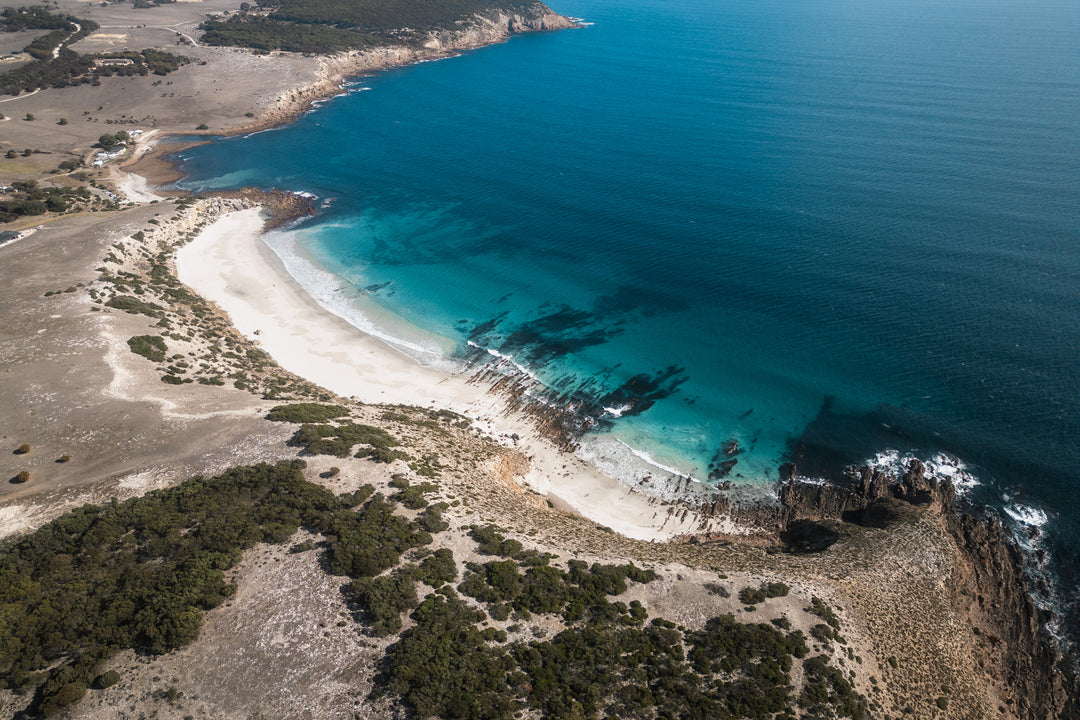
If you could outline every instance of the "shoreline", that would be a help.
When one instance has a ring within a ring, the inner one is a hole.
[[[228,316],[234,328],[271,355],[282,368],[334,393],[367,404],[396,404],[449,410],[465,415],[487,434],[528,458],[528,471],[518,474],[519,482],[557,504],[629,538],[662,542],[692,535],[721,536],[746,536],[749,530],[722,514],[707,516],[635,492],[544,437],[527,415],[507,411],[504,400],[486,385],[470,381],[469,373],[450,374],[424,366],[326,309],[289,274],[283,262],[261,238],[264,222],[261,206],[220,216],[175,254],[177,278]]]
[[[282,262],[259,237],[263,227],[258,207],[268,208],[268,200],[236,193],[248,208],[236,214],[198,210],[214,203],[196,204],[193,217],[213,223],[192,242],[189,258],[176,260],[176,271],[186,265],[201,277],[189,282],[217,284],[218,290],[194,290],[228,314],[233,325],[252,341],[262,346],[286,369],[322,384],[341,381],[343,389],[389,396],[419,407],[462,408],[479,428],[521,461],[509,464],[502,478],[521,501],[523,513],[542,503],[543,494],[551,507],[581,516],[627,537],[657,542],[686,539],[727,539],[723,525],[703,533],[698,511],[686,505],[653,501],[605,476],[575,456],[562,451],[537,432],[535,422],[507,410],[504,398],[463,375],[448,376],[424,368],[326,309],[289,275]],[[987,608],[1009,610],[979,623],[1016,655],[1003,679],[1022,705],[1039,692],[1037,684],[1024,687],[1016,678],[1038,682],[1054,672],[1040,662],[1033,668],[1026,640],[1038,631],[1038,611],[1020,601],[1030,597],[1014,574],[1023,575],[1023,565],[1011,551],[1010,538],[975,517],[945,506],[940,509],[960,552],[960,589],[946,592],[956,607],[978,618],[985,594]],[[413,59],[378,67],[357,68],[332,80],[335,70],[358,67],[340,58],[319,58],[321,80],[294,91],[299,97],[262,114],[265,124],[240,126],[220,134],[237,135],[284,125],[307,112],[315,103],[341,94],[344,79],[427,59]],[[126,194],[150,214],[146,204],[161,200],[160,210],[171,206],[132,168],[181,131],[149,131],[129,164],[110,170],[124,179]],[[128,400],[145,404],[147,388],[155,388],[162,397],[181,397],[133,359],[122,337],[131,332],[111,335],[112,351],[143,374],[132,375],[133,393]],[[823,494],[800,510],[802,517],[842,518],[845,500],[832,501]],[[718,542],[701,548],[684,544],[651,546],[658,551],[696,553],[724,545]],[[800,514],[790,506],[774,508],[775,525],[782,526]],[[904,587],[917,564],[901,569],[898,561],[893,576],[897,587]],[[759,539],[740,537],[736,541],[749,552],[764,555]],[[452,56],[469,47],[440,47],[431,58]],[[160,229],[181,236],[185,228],[162,219]],[[289,211],[271,207],[272,220],[287,221]],[[832,581],[833,561],[828,553],[821,558]],[[298,366],[286,366],[279,356],[290,355]],[[197,400],[198,387],[181,395]],[[562,523],[582,525],[576,518],[564,518]],[[314,362],[318,379],[306,374]],[[351,368],[352,376],[341,378],[342,368]],[[348,55],[358,64],[362,52]],[[154,252],[158,247],[150,242],[144,248]],[[358,368],[357,357],[364,357],[363,367]],[[457,405],[438,405],[440,399]],[[964,567],[974,574],[965,578]]]
[[[429,42],[421,48],[400,45],[379,47],[371,50],[353,50],[318,57],[317,80],[281,93],[271,106],[252,121],[215,131],[156,131],[137,145],[135,156],[118,166],[119,171],[142,175],[152,187],[173,184],[186,177],[176,161],[168,159],[168,155],[211,142],[211,137],[234,137],[266,131],[292,123],[319,104],[347,92],[345,83],[392,69],[454,57],[462,53],[506,42],[515,35],[530,32],[548,32],[586,27],[580,20],[555,14],[538,18],[539,27],[518,20],[513,28],[491,25],[479,31],[456,34]],[[208,140],[171,142],[170,137],[179,136],[204,136]],[[171,189],[168,194],[180,197],[191,193],[187,191]],[[163,151],[158,147],[175,143],[180,147]]]

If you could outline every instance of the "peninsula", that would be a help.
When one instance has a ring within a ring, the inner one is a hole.
[[[101,3],[61,0],[45,9],[4,9],[0,49],[0,301],[4,311],[0,395],[0,577],[0,710],[15,717],[322,718],[700,717],[719,718],[1072,718],[1078,714],[1076,682],[1028,595],[1018,553],[998,522],[961,507],[949,483],[928,478],[917,460],[899,478],[853,467],[849,489],[787,481],[776,503],[743,507],[700,488],[664,498],[625,487],[569,453],[561,429],[521,404],[521,388],[425,368],[323,308],[292,279],[259,234],[314,210],[286,190],[250,189],[193,197],[158,188],[178,177],[164,156],[203,136],[250,132],[290,121],[356,76],[503,41],[516,32],[569,29],[577,24],[541,4],[459,0],[344,3],[307,0]]]

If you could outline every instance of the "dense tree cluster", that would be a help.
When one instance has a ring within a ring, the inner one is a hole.
[[[394,474],[390,484],[398,491],[391,495],[391,499],[404,505],[410,509],[417,510],[425,508],[429,504],[425,496],[428,493],[433,492],[438,488],[431,482],[422,482],[414,486],[404,474]]]
[[[160,318],[164,309],[155,303],[145,301],[130,295],[117,295],[105,302],[105,306],[123,311],[130,314],[143,314],[153,318]]]
[[[324,423],[330,420],[348,415],[350,410],[342,406],[313,403],[295,403],[291,404],[276,406],[270,410],[266,417],[270,421],[297,423]]]
[[[0,31],[11,32],[40,29],[46,30],[71,29],[71,17],[50,13],[45,7],[5,7],[0,12]]]
[[[9,222],[19,217],[39,215],[49,212],[64,212],[74,204],[84,202],[91,198],[90,190],[83,185],[77,188],[67,187],[40,187],[35,180],[13,181],[10,199],[0,203],[0,223]]]
[[[809,651],[801,631],[786,633],[769,624],[742,624],[727,614],[710,620],[702,631],[687,631],[659,618],[645,624],[647,614],[641,604],[603,601],[614,612],[591,615],[548,640],[507,643],[503,630],[477,627],[485,618],[447,587],[428,596],[410,616],[416,624],[388,649],[377,692],[390,692],[400,697],[416,717],[509,719],[528,707],[546,718],[695,718],[715,720],[793,720],[796,704],[814,718],[866,718],[867,704],[823,655],[803,662],[807,682],[796,699],[790,676],[794,658],[804,658]]]
[[[568,572],[549,565],[536,565],[521,573],[516,562],[512,560],[501,560],[478,565],[471,563],[459,587],[461,592],[482,602],[496,604],[506,603],[515,610],[527,616],[532,613],[562,614],[566,622],[575,622],[588,614],[592,617],[611,617],[614,613],[606,597],[625,593],[627,579],[642,583],[652,582],[656,573],[629,565],[616,566],[595,564],[590,568],[587,563],[574,560],[568,562]]]
[[[396,41],[419,41],[426,32],[441,28],[456,28],[460,22],[495,9],[506,11],[525,10],[533,4],[519,0],[495,3],[490,0],[441,0],[437,2],[417,0],[266,0],[259,2],[260,12],[234,16],[225,20],[209,20],[201,26],[204,31],[202,41],[207,44],[314,53],[328,53],[378,44],[391,37]]]
[[[355,457],[368,457],[377,462],[389,463],[396,459],[409,459],[406,453],[392,449],[400,443],[384,429],[364,424],[358,424],[346,419],[335,425],[327,422],[347,415],[349,411],[339,406],[323,405],[315,403],[296,403],[274,407],[267,416],[267,419],[284,422],[304,423],[294,434],[291,444],[303,446],[306,452],[313,455],[330,455],[344,458],[352,454],[355,446],[362,445]]]
[[[450,549],[422,550],[445,525],[438,505],[429,505],[415,521],[396,513],[396,504],[368,486],[340,497],[303,479],[303,461],[235,468],[213,479],[197,477],[177,487],[123,502],[78,508],[28,536],[0,543],[0,684],[35,696],[31,712],[54,715],[95,688],[106,688],[121,680],[116,670],[103,671],[102,662],[123,648],[161,654],[193,641],[200,631],[203,614],[236,592],[224,575],[255,542],[285,543],[300,526],[323,535],[328,570],[353,579],[343,590],[374,636],[400,633],[406,612],[414,623],[387,649],[374,691],[398,697],[412,716],[506,720],[527,709],[545,718],[589,717],[793,720],[796,706],[804,718],[865,718],[868,705],[826,655],[809,658],[805,637],[786,623],[743,624],[728,615],[712,618],[701,631],[686,630],[658,617],[650,621],[642,603],[617,600],[631,582],[651,583],[656,573],[630,565],[601,565],[569,560],[564,569],[552,564],[553,556],[525,550],[491,525],[469,529],[480,548],[502,557],[483,564],[470,563],[456,591],[458,566]],[[521,627],[485,627],[489,617],[505,623],[513,610],[521,617],[560,615],[564,629],[549,639],[510,640],[508,632]],[[309,417],[334,415],[332,405],[283,410]],[[808,611],[837,624],[835,613],[816,597]],[[797,694],[791,680],[795,659],[802,659],[803,686]],[[787,589],[767,584],[762,589],[775,597]],[[311,539],[292,548],[298,552],[315,548]],[[487,613],[457,591],[487,605]],[[402,565],[402,554],[411,551],[412,562]]]
[[[403,450],[393,449],[400,444],[397,439],[384,429],[364,424],[346,422],[339,425],[304,425],[293,435],[292,443],[305,446],[305,451],[313,455],[330,455],[338,457],[348,457],[357,445],[361,446],[355,453],[355,457],[360,458],[366,457],[375,462],[388,463],[398,459],[411,459]]]
[[[342,28],[357,28],[374,32],[392,31],[404,28],[427,30],[454,26],[456,22],[494,9],[514,11],[528,9],[533,3],[514,0],[496,3],[489,0],[442,0],[435,2],[420,0],[260,0],[259,5],[270,12],[269,18],[297,23],[329,25]]]
[[[154,362],[160,362],[165,360],[167,351],[167,346],[163,338],[159,336],[145,335],[129,338],[128,344],[132,352],[141,355]]]
[[[376,45],[378,40],[365,32],[318,24],[306,25],[258,17],[247,17],[235,16],[226,20],[208,20],[200,26],[204,33],[200,41],[208,45],[243,47],[266,51],[275,50],[317,54],[330,53]]]
[[[339,513],[329,520],[322,532],[330,537],[329,567],[333,573],[354,578],[373,577],[399,564],[401,554],[410,549],[430,544],[432,540],[431,534],[394,512],[395,504],[386,500],[379,492],[357,513]]]
[[[47,715],[80,698],[98,677],[101,662],[125,647],[160,654],[193,641],[199,632],[203,612],[220,604],[236,590],[225,581],[224,571],[238,563],[243,550],[258,542],[284,543],[302,524],[324,534],[334,570],[357,577],[371,576],[399,563],[401,551],[431,542],[431,535],[392,513],[394,507],[378,494],[356,512],[351,509],[372,496],[371,486],[340,497],[303,479],[303,461],[235,468],[210,480],[198,476],[177,487],[153,492],[140,498],[98,506],[87,505],[60,518],[28,536],[0,544],[0,682],[6,687],[37,692],[33,708]],[[437,554],[414,570],[417,579],[447,577],[446,556]]]
[[[106,56],[81,55],[64,45],[56,58],[49,57],[38,59],[0,75],[0,94],[16,95],[37,89],[59,88],[85,84],[95,84],[100,82],[100,78],[115,75],[146,75],[152,73],[163,76],[190,62],[187,57],[150,49],[109,54],[107,58],[132,60],[130,64],[100,66],[94,61]]]
[[[499,632],[490,628],[481,631],[476,625],[484,619],[483,613],[462,602],[450,588],[428,596],[410,616],[416,624],[388,649],[379,689],[400,697],[416,716],[481,720],[511,718],[517,707],[515,701],[525,676],[512,673],[516,664],[503,646],[495,643]]]
[[[746,605],[753,605],[765,602],[766,599],[786,596],[789,592],[790,588],[784,583],[775,582],[763,584],[758,588],[745,588],[739,592],[739,601]]]
[[[0,14],[0,30],[12,31],[34,29],[41,29],[50,31],[32,40],[25,50],[34,60],[0,75],[0,94],[16,94],[37,89],[66,87],[80,84],[100,82],[101,77],[115,75],[145,75],[149,73],[164,75],[189,62],[189,58],[158,50],[125,51],[103,55],[82,55],[70,49],[71,44],[99,29],[95,22],[66,15],[55,15],[42,8],[5,8]],[[102,64],[94,62],[105,58],[130,62]]]
[[[194,640],[200,628],[202,611],[220,604],[236,589],[225,582],[223,571],[237,562],[243,549],[261,540],[280,541],[303,523],[314,521],[316,511],[328,512],[338,505],[333,495],[317,487],[305,488],[299,464],[284,463],[274,466],[239,468],[213,479],[196,478],[179,487],[120,503],[81,507],[20,540],[0,544],[0,678],[8,688],[38,688],[37,708],[45,714],[79,698],[94,680],[98,663],[123,648],[134,648],[161,654]]]

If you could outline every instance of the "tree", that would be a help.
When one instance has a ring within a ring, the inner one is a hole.
[[[25,116],[24,120],[27,121],[33,121],[35,120],[35,116],[31,113],[27,113]]]
[[[109,151],[119,142],[118,138],[114,135],[106,133],[99,137],[98,143],[104,150]]]

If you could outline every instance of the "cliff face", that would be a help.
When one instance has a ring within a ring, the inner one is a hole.
[[[578,25],[572,20],[556,13],[543,3],[538,2],[523,10],[494,10],[475,15],[471,21],[462,21],[459,29],[433,31],[423,46],[431,50],[442,50],[467,49],[504,41],[511,35],[518,33],[572,28]]]
[[[993,516],[957,511],[952,484],[926,476],[923,464],[914,459],[900,479],[866,467],[848,471],[849,488],[789,480],[781,487],[782,523],[786,529],[802,521],[835,520],[882,527],[905,505],[924,505],[928,511],[939,513],[957,548],[957,574],[963,585],[954,589],[954,601],[966,611],[976,634],[983,638],[983,661],[1000,684],[999,694],[1015,716],[1029,720],[1074,720],[1080,717],[1080,683],[1045,627],[1049,618],[1032,601],[1020,551],[999,520]]]

